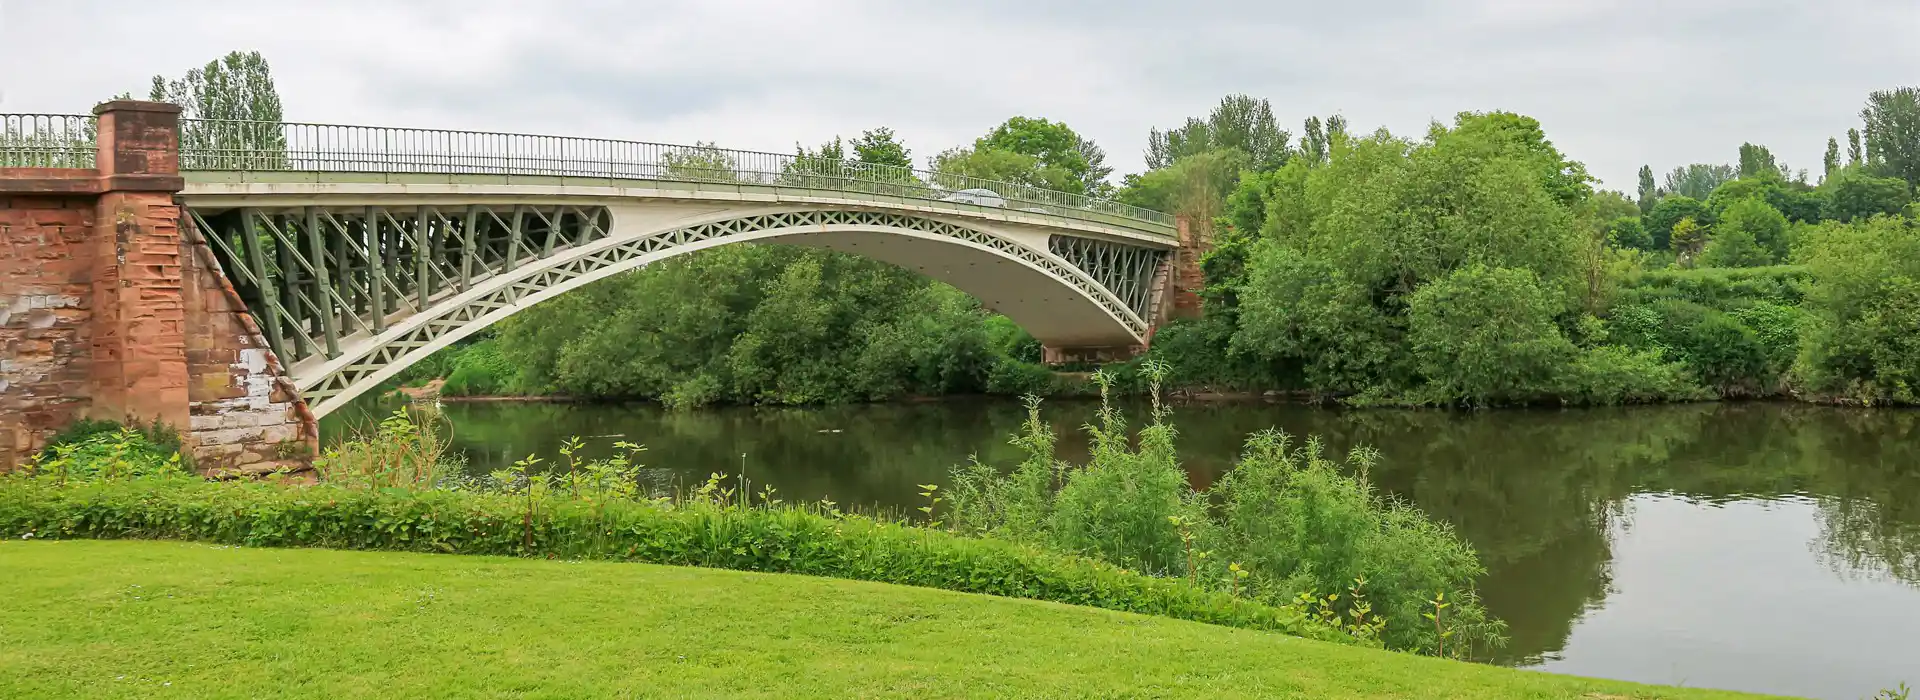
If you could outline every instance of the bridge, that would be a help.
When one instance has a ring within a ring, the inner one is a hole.
[[[806,156],[599,139],[358,126],[181,119],[172,105],[118,100],[97,107],[96,115],[0,115],[0,302],[0,341],[7,350],[0,385],[0,469],[77,416],[154,419],[182,425],[211,465],[274,464],[312,443],[313,422],[430,354],[542,300],[659,260],[729,243],[754,242],[818,247],[880,259],[953,285],[1014,320],[1043,343],[1049,362],[1126,358],[1139,349],[1176,303],[1190,307],[1196,252],[1173,217],[1107,200],[941,172]]]

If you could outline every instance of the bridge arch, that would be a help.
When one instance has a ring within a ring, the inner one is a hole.
[[[525,308],[596,281],[678,255],[740,242],[781,243],[837,250],[889,262],[953,285],[1026,328],[1049,347],[1125,349],[1143,344],[1156,309],[1155,288],[1167,277],[1167,250],[1038,229],[988,225],[953,216],[838,206],[705,207],[701,212],[653,203],[518,204],[440,202],[430,204],[261,206],[247,207],[189,206],[190,218],[208,241],[314,414],[322,417],[416,362]]]

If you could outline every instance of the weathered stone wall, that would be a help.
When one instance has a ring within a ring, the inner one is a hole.
[[[202,237],[189,226],[181,244],[184,304],[187,311],[185,357],[191,379],[187,396],[190,408],[189,429],[199,468],[212,474],[241,475],[304,467],[317,446],[316,424],[232,286],[218,270],[211,250]]]
[[[0,193],[0,293],[0,471],[36,453],[53,433],[86,414],[90,407],[92,250],[88,243],[94,225],[95,197],[89,195]],[[0,169],[0,182],[22,182],[28,174],[41,181],[52,172]],[[92,171],[73,171],[74,176],[88,176]]]
[[[12,468],[39,450],[52,435],[78,418],[89,417],[145,423],[158,420],[181,430],[202,471],[221,475],[306,467],[316,442],[315,424],[198,234],[182,235],[182,211],[172,198],[184,186],[177,170],[178,106],[120,100],[99,106],[97,169],[0,169],[0,324],[0,469]]]
[[[1201,264],[1204,257],[1212,248],[1211,225],[1205,222],[1195,222],[1181,216],[1176,222],[1179,247],[1175,252],[1171,292],[1173,296],[1170,316],[1185,318],[1196,317],[1202,314],[1202,301],[1199,294],[1205,287],[1205,277]]]

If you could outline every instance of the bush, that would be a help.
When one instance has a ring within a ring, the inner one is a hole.
[[[1186,577],[1195,585],[1316,611],[1348,634],[1381,641],[1394,648],[1441,651],[1442,638],[1422,615],[1435,592],[1455,600],[1448,622],[1455,636],[1483,644],[1499,643],[1501,624],[1488,618],[1472,593],[1473,580],[1483,572],[1471,547],[1448,528],[1408,506],[1375,495],[1364,476],[1375,456],[1363,450],[1345,465],[1323,459],[1316,443],[1295,451],[1281,434],[1261,434],[1250,440],[1244,458],[1210,491],[1194,492],[1174,452],[1174,432],[1156,392],[1166,367],[1150,362],[1141,368],[1154,394],[1153,421],[1139,432],[1137,448],[1131,446],[1118,414],[1104,400],[1097,424],[1085,426],[1093,441],[1086,465],[1067,464],[1054,456],[1055,436],[1040,417],[1037,400],[1030,400],[1028,421],[1011,442],[1027,454],[1022,463],[1006,475],[976,461],[954,471],[947,518],[960,531],[1074,551],[1122,566]],[[1330,600],[1322,596],[1350,589],[1363,595]],[[1096,377],[1104,390],[1114,382],[1104,371]]]
[[[480,342],[466,348],[451,361],[449,373],[441,391],[448,396],[483,396],[504,394],[513,391],[519,371],[514,363],[502,354],[494,342],[489,340]]]
[[[1710,398],[1711,394],[1693,383],[1686,365],[1668,360],[1661,350],[1652,348],[1642,349],[1617,345],[1606,345],[1584,350],[1567,371],[1561,394],[1571,401],[1588,404],[1610,405]]]
[[[1369,449],[1356,448],[1343,463],[1326,458],[1317,440],[1295,447],[1284,433],[1266,432],[1251,436],[1240,459],[1208,496],[1221,504],[1216,524],[1206,538],[1207,550],[1230,558],[1248,573],[1250,593],[1270,599],[1316,592],[1340,591],[1359,580],[1378,608],[1370,612],[1386,624],[1379,632],[1391,648],[1437,650],[1442,641],[1429,624],[1421,624],[1433,591],[1454,595],[1454,636],[1483,643],[1496,641],[1500,625],[1489,621],[1471,594],[1472,582],[1484,572],[1473,549],[1446,525],[1432,520],[1410,505],[1378,496],[1364,478],[1379,456]]]
[[[1413,294],[1408,308],[1408,338],[1429,388],[1421,392],[1435,402],[1445,403],[1462,400],[1479,405],[1511,401],[1524,401],[1554,389],[1554,375],[1570,361],[1576,349],[1553,322],[1558,305],[1532,272],[1520,269],[1473,267],[1459,269]]]
[[[1800,303],[1811,274],[1807,267],[1794,265],[1741,268],[1669,269],[1644,272],[1631,277],[1615,297],[1616,306],[1648,304],[1665,299],[1678,299],[1721,310],[1729,310],[1760,301],[1791,306]]]
[[[21,473],[26,477],[46,479],[61,484],[111,479],[137,479],[183,477],[192,474],[180,445],[178,435],[157,422],[143,430],[107,421],[82,420],[56,437],[43,452],[27,463]]]
[[[1920,402],[1920,223],[1905,218],[1884,216],[1852,224],[1829,223],[1810,230],[1800,254],[1815,278],[1803,307],[1808,317],[1795,370],[1810,391],[1841,395],[1861,401]]]
[[[990,367],[986,382],[986,391],[991,394],[1008,395],[1047,395],[1052,393],[1056,383],[1055,373],[1047,365],[1001,356]]]
[[[996,540],[972,538],[839,512],[826,506],[755,506],[709,501],[584,500],[443,490],[352,489],[329,485],[293,488],[263,483],[213,483],[194,480],[102,482],[59,487],[37,479],[0,479],[0,538],[157,538],[264,547],[314,547],[625,561],[838,577],[1058,602],[1333,639],[1298,612],[1122,570],[1118,567]]]

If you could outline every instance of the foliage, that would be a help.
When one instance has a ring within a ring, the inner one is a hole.
[[[1683,195],[1671,195],[1661,199],[1645,217],[1644,224],[1656,250],[1672,250],[1672,230],[1682,219],[1692,219],[1696,224],[1711,223],[1711,213],[1704,203],[1697,199]]]
[[[957,147],[941,153],[932,160],[932,169],[940,173],[1006,181],[1093,196],[1107,196],[1112,186],[1106,180],[1113,170],[1104,163],[1104,151],[1096,144],[1078,134],[1065,124],[1044,119],[1015,116],[996,127],[967,147]]]
[[[1784,265],[1761,268],[1720,269],[1710,268],[1691,270],[1669,269],[1640,272],[1631,276],[1615,301],[1621,305],[1644,304],[1663,299],[1680,299],[1723,310],[1730,310],[1755,301],[1765,301],[1787,306],[1795,306],[1800,303],[1804,289],[1810,278],[1810,271],[1804,266]]]
[[[1662,193],[1655,183],[1651,166],[1647,165],[1642,165],[1638,173],[1636,193],[1636,203],[1642,216],[1650,212]]]
[[[1793,175],[1790,168],[1784,163],[1779,163],[1767,147],[1750,143],[1743,143],[1739,150],[1739,176],[1743,178],[1778,175],[1781,180],[1791,179]]]
[[[190,69],[182,78],[169,80],[159,74],[152,77],[149,100],[181,105],[181,119],[242,121],[252,124],[184,124],[179,137],[181,149],[186,152],[213,153],[215,158],[231,158],[238,153],[247,153],[245,166],[256,169],[282,168],[287,138],[278,125],[283,119],[282,104],[273,81],[268,63],[260,53],[234,51],[199,68]],[[225,167],[233,167],[233,163],[221,163]]]
[[[1551,290],[1544,289],[1529,269],[1464,267],[1418,290],[1408,301],[1408,341],[1430,392],[1442,403],[1458,399],[1477,405],[1526,401],[1553,385],[1556,373],[1574,357],[1575,349],[1554,324],[1555,314],[1562,306]]]
[[[1910,200],[1907,183],[1897,178],[1875,177],[1861,168],[1847,167],[1833,174],[1821,186],[1825,208],[1823,213],[1825,218],[1848,222],[1884,214],[1899,214]]]
[[[697,141],[693,146],[675,147],[662,154],[663,176],[668,179],[730,183],[746,181],[739,172],[740,166],[737,156],[732,152],[720,149],[714,143]]]
[[[1502,275],[1530,276],[1527,321],[1504,329],[1513,333],[1496,342],[1543,350],[1553,348],[1567,362],[1574,354],[1556,326],[1597,288],[1592,271],[1607,260],[1590,258],[1598,228],[1582,220],[1607,204],[1592,204],[1584,169],[1565,160],[1540,133],[1538,123],[1516,114],[1462,114],[1452,129],[1437,126],[1417,145],[1382,133],[1337,144],[1326,164],[1291,163],[1269,178],[1249,178],[1229,202],[1258,202],[1265,217],[1246,263],[1232,352],[1258,358],[1315,391],[1336,394],[1367,392],[1367,402],[1397,397],[1424,403],[1491,400],[1483,383],[1457,374],[1463,368],[1439,358],[1480,345],[1441,337],[1448,313],[1429,306],[1419,342],[1413,339],[1411,308],[1422,289],[1465,268],[1513,271]],[[1497,391],[1502,397],[1550,390],[1553,371],[1530,374],[1528,392]]]
[[[1224,97],[1205,119],[1189,118],[1182,126],[1164,131],[1157,129],[1150,130],[1145,160],[1147,167],[1153,171],[1169,168],[1187,157],[1224,149],[1235,150],[1244,155],[1249,168],[1263,172],[1278,169],[1291,157],[1290,134],[1278,127],[1268,100],[1241,94],[1232,94]]]
[[[862,132],[861,136],[849,142],[858,162],[869,164],[902,168],[911,168],[913,164],[910,150],[901,142],[890,128],[884,126]]]
[[[189,466],[185,464],[178,436],[157,423],[145,429],[103,421],[83,421],[66,431],[25,465],[20,475],[59,485],[107,480],[184,478],[192,476]]]
[[[884,263],[844,254],[781,246],[733,245],[667,260],[536,306],[498,325],[499,353],[521,372],[517,386],[584,397],[657,399],[678,407],[720,402],[791,404],[887,399],[913,394],[961,393],[982,390],[996,361],[978,303],[954,289]],[[1008,340],[1004,326],[1000,336],[1012,348],[1022,341]]]
[[[1126,176],[1116,198],[1123,203],[1184,216],[1195,225],[1206,226],[1220,215],[1229,193],[1234,191],[1249,158],[1237,149],[1221,149],[1186,155],[1171,166],[1142,174]]]
[[[1882,216],[1849,224],[1830,222],[1808,232],[1797,254],[1814,275],[1804,304],[1808,319],[1796,370],[1809,390],[1869,402],[1890,401],[1910,403],[1920,400],[1920,303],[1920,226],[1908,219]]]
[[[1797,222],[1817,222],[1823,218],[1827,196],[1825,190],[1817,190],[1799,182],[1789,182],[1770,172],[1764,172],[1759,175],[1737,179],[1723,184],[1706,199],[1705,204],[1712,213],[1714,223],[1731,205],[1751,199],[1760,199],[1777,210],[1789,220]]]
[[[1606,236],[1609,244],[1619,248],[1641,250],[1655,250],[1653,238],[1647,231],[1640,217],[1618,217],[1608,224]]]
[[[1709,238],[1709,229],[1692,218],[1683,218],[1672,227],[1669,236],[1669,243],[1681,267],[1692,267],[1696,256],[1701,252]]]
[[[519,372],[515,364],[501,352],[496,341],[486,340],[468,346],[446,363],[446,380],[440,392],[448,396],[491,396],[518,393],[516,382]]]
[[[1156,390],[1167,369],[1152,363],[1144,369],[1155,400],[1149,423],[1130,441],[1124,421],[1104,398],[1113,378],[1099,374],[1104,400],[1094,423],[1084,427],[1090,438],[1089,459],[1083,466],[1061,462],[1054,453],[1057,437],[1040,417],[1038,400],[1030,400],[1028,422],[1011,440],[1026,456],[1010,473],[1002,474],[976,460],[955,470],[949,498],[951,522],[959,530],[1079,552],[1130,568],[1185,578],[1195,584],[1315,614],[1319,603],[1301,604],[1300,595],[1330,604],[1356,580],[1364,581],[1368,597],[1336,605],[1337,628],[1351,635],[1360,624],[1392,648],[1439,650],[1439,639],[1419,621],[1419,607],[1427,591],[1448,590],[1463,600],[1465,634],[1484,644],[1498,642],[1502,625],[1487,618],[1471,595],[1472,582],[1482,571],[1472,549],[1449,529],[1403,503],[1380,498],[1363,479],[1378,455],[1359,449],[1344,465],[1323,458],[1317,441],[1295,450],[1284,435],[1264,432],[1250,439],[1242,459],[1208,492],[1193,491],[1175,453],[1173,425],[1168,424]],[[1376,614],[1382,625],[1364,622]]]
[[[425,488],[438,484],[454,471],[447,461],[447,447],[451,440],[452,423],[431,406],[421,406],[411,414],[405,409],[397,410],[374,426],[357,428],[346,438],[330,446],[314,460],[314,470],[322,482],[347,488],[374,489],[402,487]]]
[[[1704,251],[1701,262],[1710,267],[1757,267],[1768,266],[1786,258],[1789,253],[1788,222],[1781,213],[1760,199],[1744,199],[1729,206],[1721,213],[1713,234]]]
[[[1912,188],[1920,188],[1920,87],[1902,86],[1870,93],[1861,113],[1865,131],[1865,165],[1879,174],[1904,180]]]
[[[1677,167],[1665,176],[1663,191],[1669,196],[1676,196],[1699,200],[1706,200],[1711,193],[1723,184],[1740,176],[1740,171],[1734,165],[1695,163],[1685,166]]]

